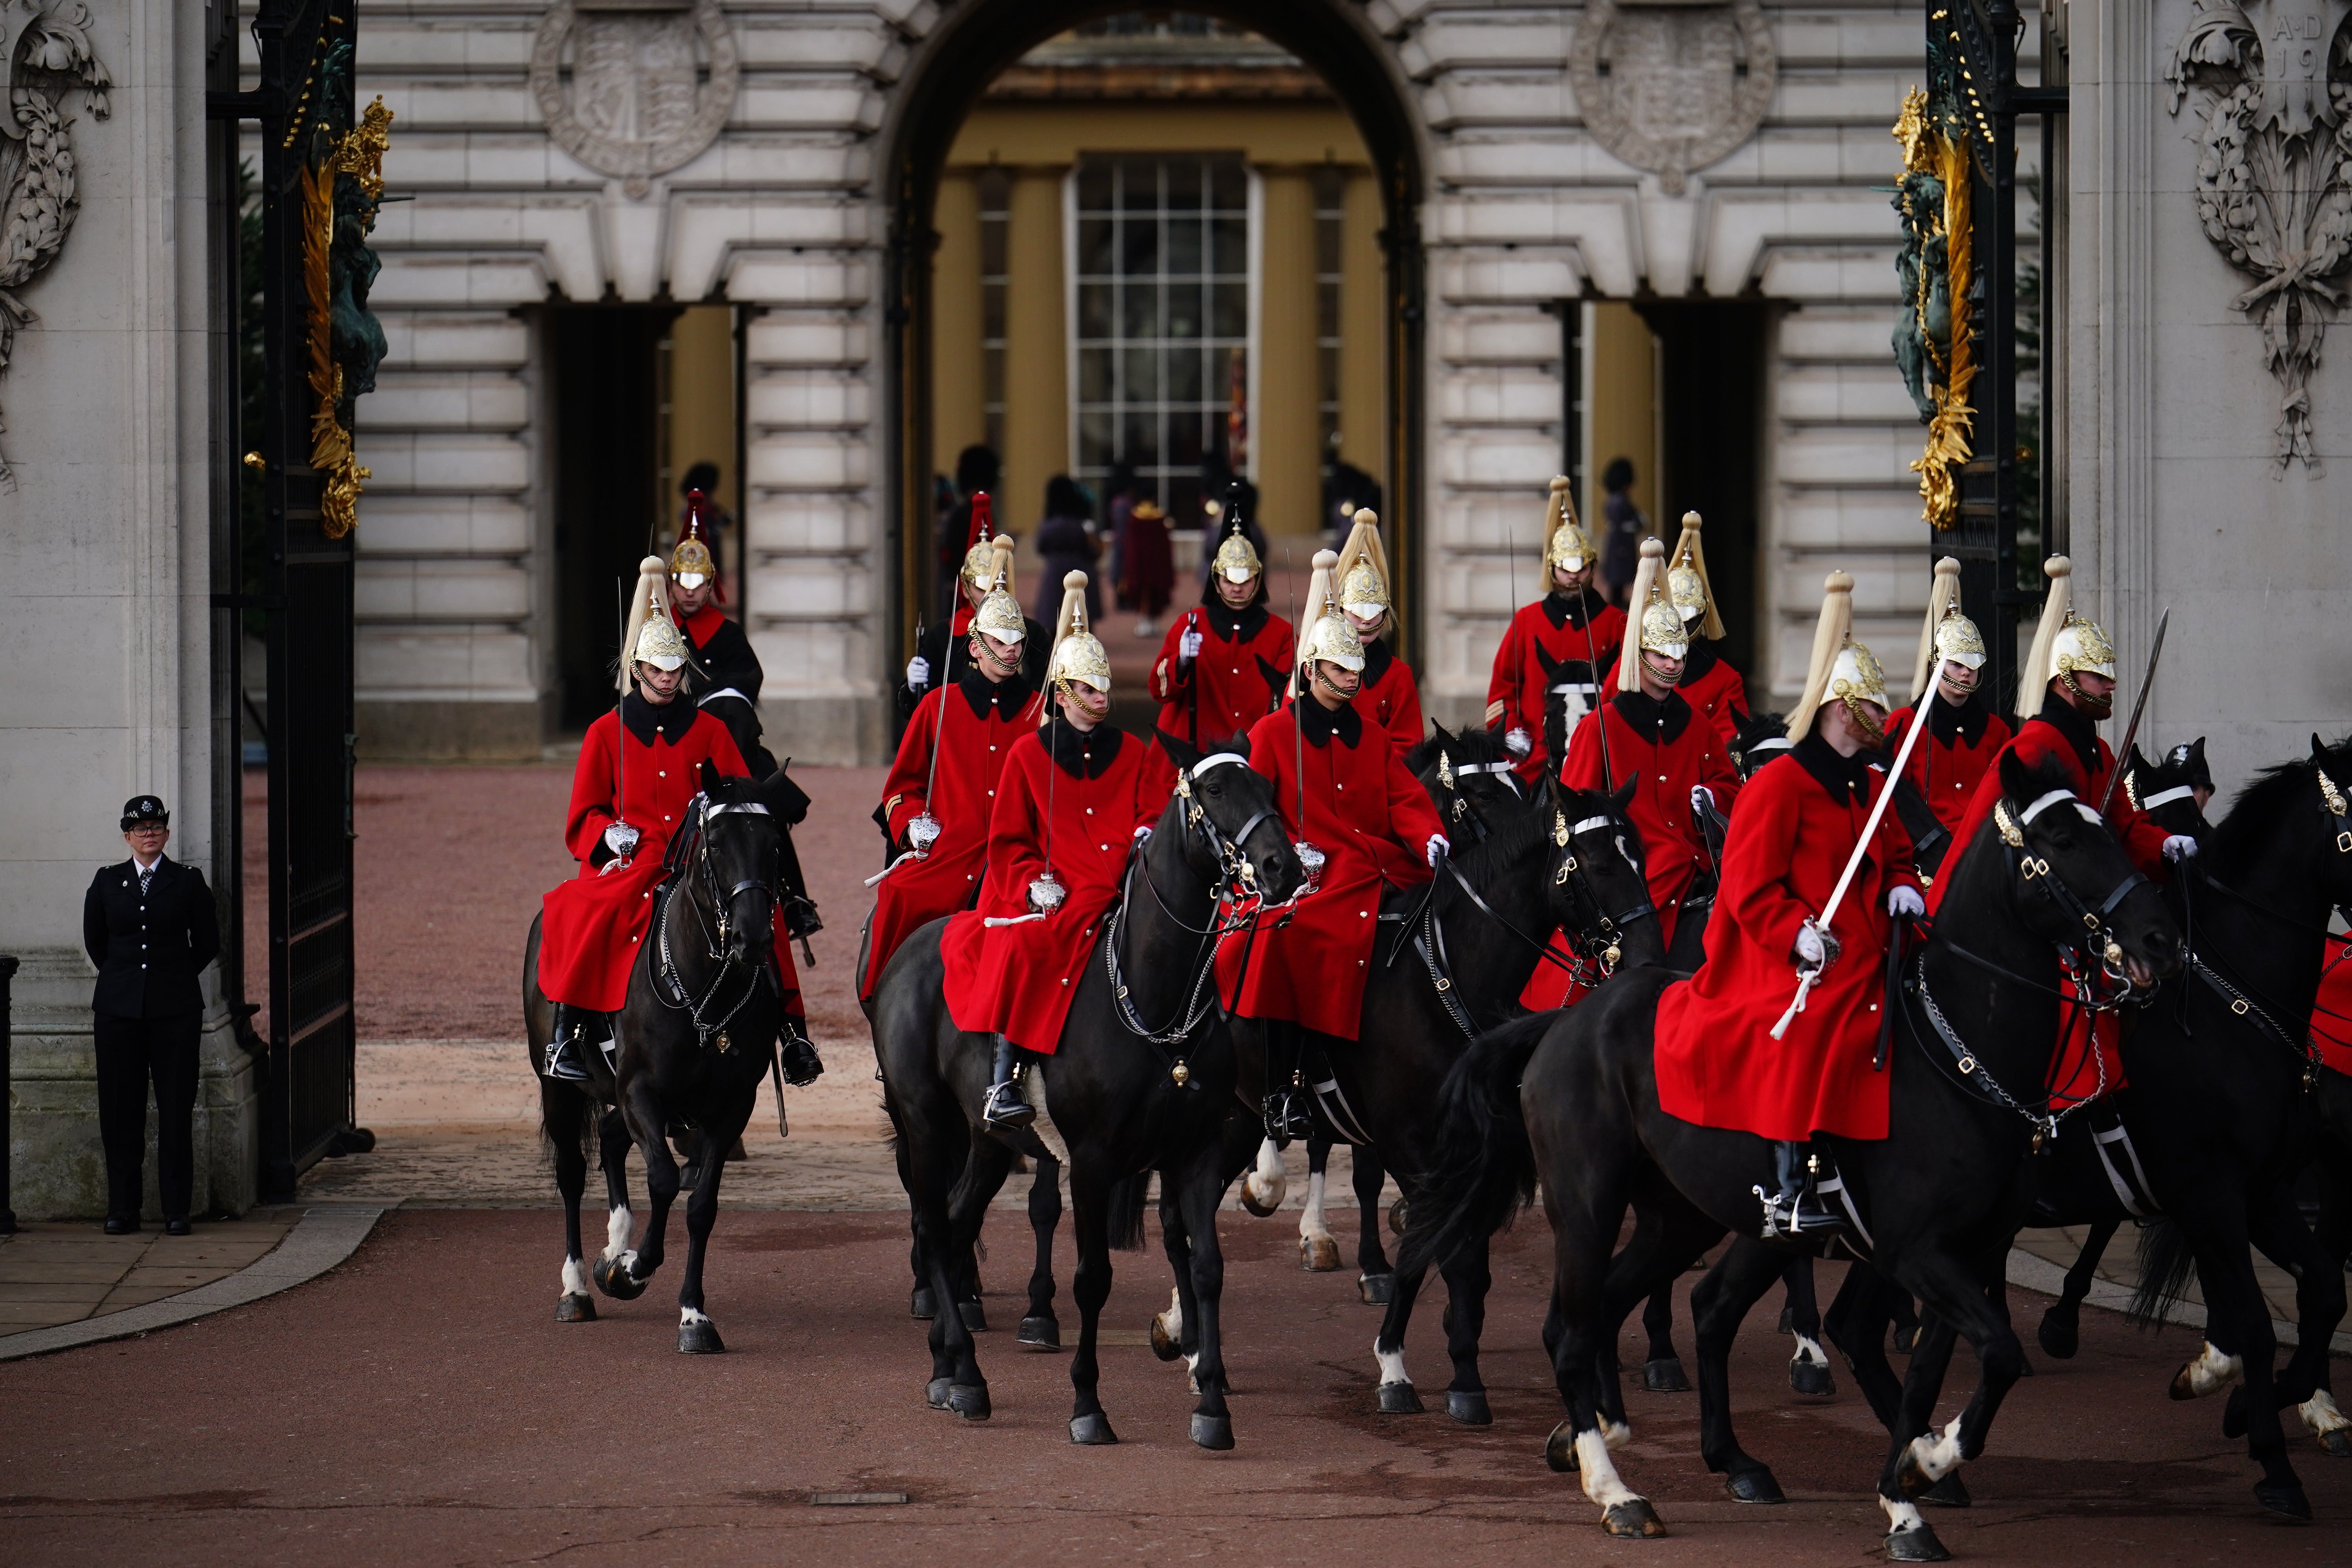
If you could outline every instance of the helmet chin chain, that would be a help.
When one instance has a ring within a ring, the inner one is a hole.
[[[1843,702],[1849,721],[1864,742],[1865,749],[1874,750],[1882,748],[1885,736],[1885,728],[1868,710],[1875,705],[1843,698]]]
[[[2063,670],[2057,679],[2076,700],[2086,714],[2095,720],[2104,720],[2111,716],[2113,710],[2113,692],[2104,697],[2094,697],[2078,684],[2074,670]]]

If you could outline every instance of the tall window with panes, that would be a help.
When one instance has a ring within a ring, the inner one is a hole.
[[[1201,519],[1204,465],[1224,463],[1230,394],[1247,364],[1249,238],[1246,172],[1238,156],[1088,156],[1077,167],[1073,310],[1076,353],[1075,428],[1077,477],[1100,496],[1121,464],[1135,474],[1138,497],[1156,499],[1177,527],[1196,526]]]

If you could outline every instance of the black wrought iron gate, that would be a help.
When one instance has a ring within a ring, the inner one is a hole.
[[[247,93],[215,79],[209,106],[215,119],[260,122],[260,293],[265,391],[257,445],[236,459],[260,476],[264,537],[259,581],[225,597],[237,612],[257,611],[266,625],[268,783],[268,1010],[260,1156],[264,1199],[291,1197],[299,1173],[322,1156],[373,1144],[355,1125],[352,771],[354,744],[354,524],[362,479],[351,443],[353,399],[372,387],[384,342],[366,304],[376,260],[364,241],[382,193],[381,161],[390,118],[379,103],[362,112],[353,99],[357,0],[263,0],[251,27],[260,63],[258,87]]]

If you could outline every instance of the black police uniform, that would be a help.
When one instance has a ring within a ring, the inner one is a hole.
[[[100,1133],[108,1173],[110,1217],[136,1221],[141,1209],[148,1087],[152,1078],[159,1114],[157,1142],[161,1205],[166,1221],[188,1217],[193,1190],[192,1115],[199,1079],[198,1052],[203,1001],[197,975],[218,955],[219,937],[214,897],[200,871],[163,856],[143,878],[135,858],[100,870],[85,897],[84,945],[99,970],[92,1001]],[[126,805],[124,822],[168,821],[161,803],[149,795]]]

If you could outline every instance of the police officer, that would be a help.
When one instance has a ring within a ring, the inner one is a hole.
[[[215,900],[200,871],[168,858],[169,813],[159,796],[141,794],[125,804],[120,823],[131,858],[97,872],[84,901],[84,945],[99,971],[92,1001],[99,1114],[110,1191],[105,1234],[124,1236],[140,1230],[148,1089],[151,1078],[158,1110],[157,1149],[160,1199],[168,1235],[187,1236],[193,1185],[192,1113],[199,1081],[199,1042],[203,1001],[197,975],[217,955],[219,942]]]

